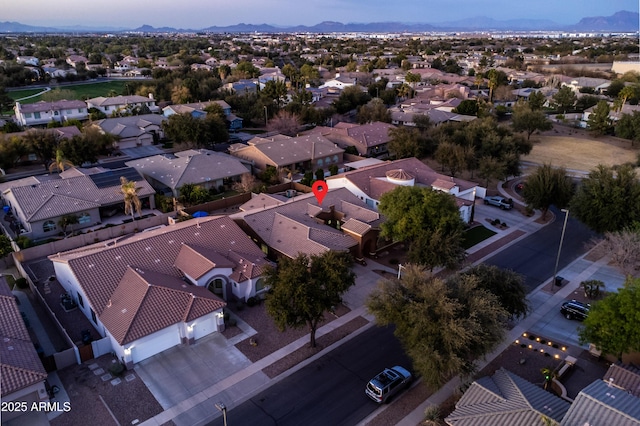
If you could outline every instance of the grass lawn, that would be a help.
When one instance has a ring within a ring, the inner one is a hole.
[[[623,145],[619,143],[615,144],[606,142],[604,137],[600,140],[589,138],[562,136],[544,136],[538,136],[539,142],[535,143],[530,154],[521,159],[538,164],[550,163],[555,166],[562,166],[568,169],[587,171],[594,169],[597,165],[602,164],[611,166],[626,163],[637,163],[638,148],[631,148],[630,144]]]
[[[118,94],[123,94],[125,90],[126,81],[110,81],[106,82],[73,85],[69,86],[60,86],[52,87],[52,91],[59,87],[62,90],[68,90],[74,93],[74,99],[87,99],[102,96],[107,96],[110,91],[114,91]],[[25,89],[23,90],[8,92],[8,95],[15,100],[44,91],[41,89]],[[42,100],[41,96],[31,98],[20,101],[23,104],[35,103]]]
[[[497,233],[481,225],[470,229],[466,231],[464,235],[463,246],[466,250],[481,242],[491,237]]]

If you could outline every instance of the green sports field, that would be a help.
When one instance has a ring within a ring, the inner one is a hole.
[[[65,86],[59,86],[51,87],[52,91],[58,88],[62,90],[68,90],[74,92],[74,99],[82,100],[102,96],[106,96],[112,91],[119,95],[125,93],[127,81],[107,81],[109,82],[89,83]],[[22,90],[8,92],[8,94],[12,99],[16,100],[39,93],[44,93],[44,89],[26,89]],[[42,96],[36,96],[26,99],[20,100],[21,104],[25,104],[34,103],[42,100]]]

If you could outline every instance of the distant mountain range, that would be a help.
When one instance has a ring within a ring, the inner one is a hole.
[[[408,32],[409,33],[443,31],[488,31],[492,30],[505,31],[556,31],[579,32],[635,32],[639,30],[638,26],[640,18],[638,12],[620,11],[608,17],[586,17],[573,25],[561,25],[549,20],[524,19],[510,20],[497,20],[486,17],[478,17],[434,24],[420,23],[383,22],[375,23],[350,23],[344,24],[339,22],[327,21],[311,26],[303,26],[281,27],[265,24],[239,24],[228,26],[214,26],[198,29],[178,29],[170,27],[155,28],[149,25],[144,25],[135,29],[79,26],[67,27],[46,27],[25,25],[17,22],[0,22],[0,33],[73,33],[114,32],[167,33],[202,32],[227,33],[279,33],[298,32],[321,33],[345,32],[392,33]]]

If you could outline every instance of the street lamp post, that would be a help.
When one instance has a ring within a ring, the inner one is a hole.
[[[215,403],[215,407],[221,412],[222,412],[223,418],[223,422],[224,426],[227,426],[227,420],[226,413],[227,409],[224,403],[220,402],[216,402],[218,403]]]
[[[401,271],[403,267],[403,265],[402,264],[398,264],[398,270],[397,279],[400,280],[401,278]]]
[[[552,285],[554,289],[555,288],[557,276],[557,271],[559,263],[560,256],[563,243],[566,227],[569,214],[569,210],[567,209],[561,209],[561,212],[565,212],[565,216],[558,250],[557,257],[554,269]]]
[[[266,105],[264,106],[265,116],[265,126],[267,125],[268,119],[268,110]]]

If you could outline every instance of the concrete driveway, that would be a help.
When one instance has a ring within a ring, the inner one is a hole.
[[[164,409],[174,406],[186,399],[193,396],[250,365],[252,363],[222,335],[215,333],[198,341],[195,345],[187,346],[177,346],[154,356],[137,364],[135,370],[157,400]],[[264,375],[264,382],[268,382],[268,377]]]
[[[553,309],[530,328],[531,333],[546,337],[547,339],[564,343],[569,345],[588,349],[588,344],[581,345],[578,339],[578,330],[582,323],[576,320],[568,320],[560,313],[560,309],[565,300],[571,300],[572,295],[578,295],[582,290],[579,286],[581,281],[591,279],[600,280],[605,282],[605,292],[616,292],[624,283],[624,275],[609,265],[604,265],[595,270],[589,277],[580,277],[580,279],[573,279],[579,274],[587,269],[591,263],[583,259],[580,259],[561,271],[559,275],[571,280],[571,284],[564,284],[573,286],[573,291],[569,297],[559,301]],[[529,296],[535,310],[536,297],[542,297],[546,300],[549,297],[544,295],[541,291]]]

